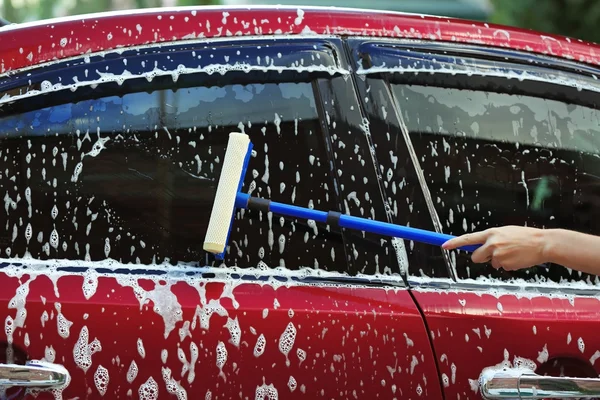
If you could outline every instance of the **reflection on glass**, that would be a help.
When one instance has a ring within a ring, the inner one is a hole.
[[[514,224],[549,228],[558,227],[600,235],[600,110],[541,98],[499,93],[409,85],[393,85],[393,91],[425,175],[434,205],[443,225],[444,232],[456,235],[502,225]],[[473,265],[469,254],[461,253],[455,256],[458,276],[463,279],[485,277],[522,278],[528,280],[553,280],[558,282],[593,278],[556,266],[542,266],[515,272],[497,271],[488,265]]]
[[[328,173],[312,86],[307,83],[284,83],[201,87],[127,94],[53,106],[0,119],[1,180],[5,206],[0,246],[1,256],[20,257],[29,254],[40,259],[57,258],[99,260],[110,258],[125,262],[143,263],[180,262],[207,262],[202,245],[229,133],[242,130],[251,136],[255,150],[245,181],[245,188],[255,195],[305,206],[315,201],[327,209],[336,209],[334,197],[328,195]],[[260,261],[270,266],[335,268],[330,253],[343,254],[339,232],[330,232],[293,220],[285,220],[253,212],[238,212],[232,234],[227,265],[256,266]]]

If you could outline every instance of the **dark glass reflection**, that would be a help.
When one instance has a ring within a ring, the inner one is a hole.
[[[206,262],[202,244],[230,131],[244,131],[250,135],[255,149],[245,180],[245,189],[254,195],[299,205],[335,209],[335,199],[329,195],[328,172],[312,86],[308,83],[284,83],[200,87],[129,94],[54,106],[0,119],[0,180],[4,194],[3,230],[0,236],[1,256],[20,257],[28,254],[41,259],[57,258],[99,260],[110,258],[128,263]],[[249,211],[237,213],[226,261],[228,265],[255,266],[261,261],[270,266],[284,265],[292,269],[309,265],[332,270],[343,261],[341,235],[305,221],[296,221]]]
[[[445,233],[456,235],[509,224],[551,228],[565,228],[600,235],[600,111],[586,107],[545,99],[518,95],[411,85],[392,85],[394,94],[410,134]],[[519,278],[531,281],[542,280],[564,281],[596,279],[558,266],[540,266],[516,272],[497,271],[489,265],[475,265],[470,260],[470,254],[459,252],[455,256],[458,276],[463,279],[484,277]]]

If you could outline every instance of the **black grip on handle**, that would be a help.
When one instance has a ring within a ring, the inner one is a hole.
[[[254,209],[259,211],[268,212],[270,211],[270,206],[271,200],[261,198],[253,197],[249,197],[247,207],[249,209]]]
[[[329,211],[327,214],[327,216],[326,223],[333,227],[339,227],[340,225],[341,212]]]

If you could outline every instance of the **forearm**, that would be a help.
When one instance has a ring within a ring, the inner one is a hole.
[[[543,252],[546,262],[550,262],[583,272],[595,275],[600,275],[600,237],[573,231],[561,229],[546,229],[543,235]]]

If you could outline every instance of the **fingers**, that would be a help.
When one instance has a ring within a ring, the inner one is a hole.
[[[503,267],[503,266],[497,258],[492,258],[491,263],[492,267],[496,269],[504,268]]]
[[[485,243],[489,235],[489,231],[488,230],[484,231],[478,232],[463,235],[449,240],[442,245],[442,249],[443,248],[447,250],[452,250],[463,246],[479,244]]]
[[[493,249],[488,245],[483,245],[473,252],[473,253],[471,257],[473,262],[476,263],[484,263],[489,261],[492,259],[492,255]]]

